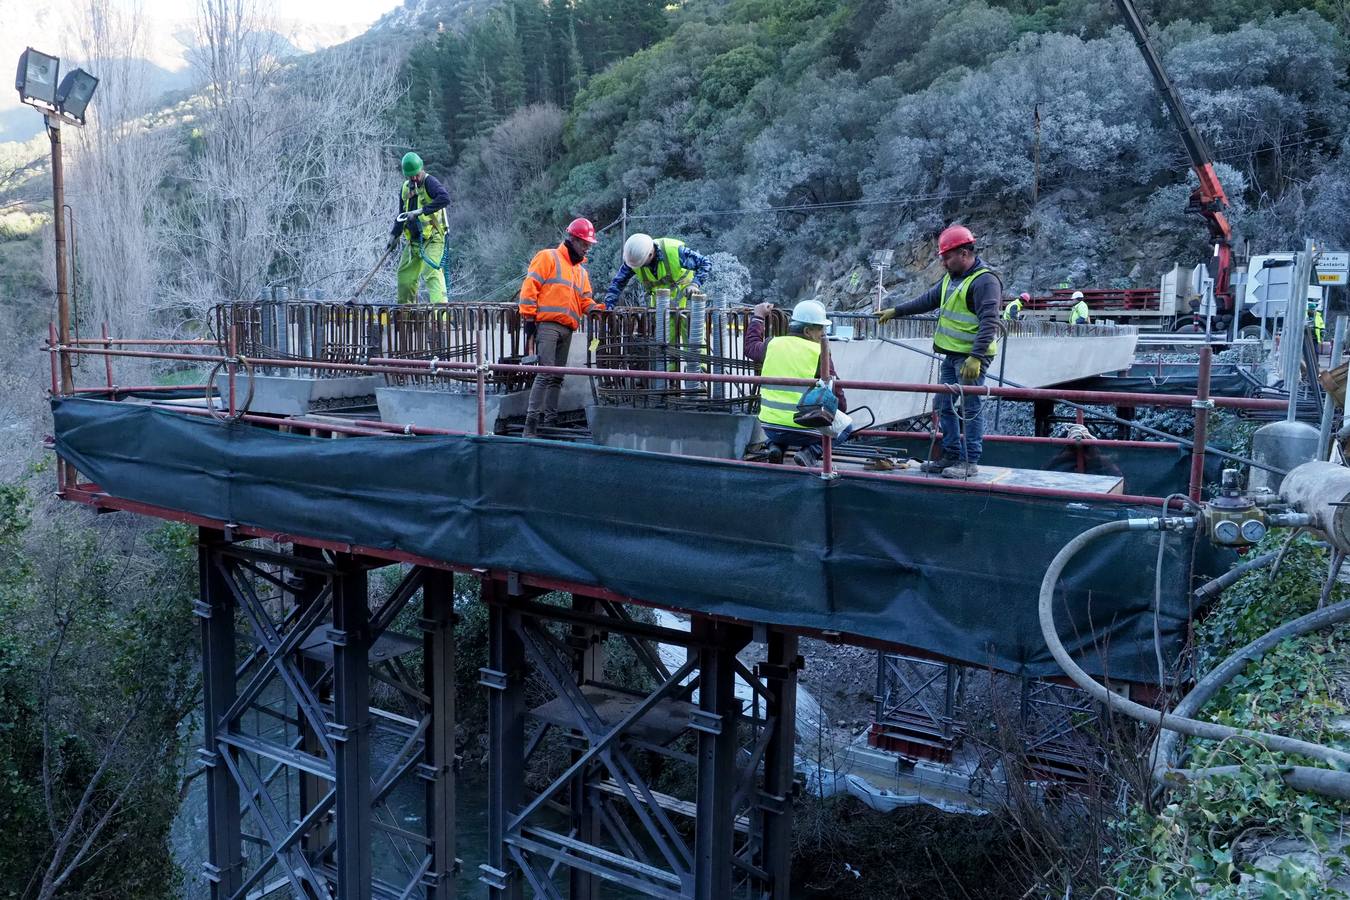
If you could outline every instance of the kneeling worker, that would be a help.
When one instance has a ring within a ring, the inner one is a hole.
[[[823,303],[805,299],[793,308],[788,334],[765,341],[766,319],[774,307],[769,302],[755,305],[745,336],[744,349],[746,358],[761,365],[760,375],[764,377],[832,380],[838,378],[831,360],[828,373],[821,371],[822,346],[829,323]],[[769,462],[780,463],[786,449],[799,448],[793,458],[798,465],[810,467],[820,464],[821,433],[816,430],[795,425],[794,416],[804,388],[766,385],[761,387],[759,419],[769,440]],[[841,387],[832,386],[840,412],[847,412],[847,402]],[[834,439],[842,443],[852,431],[851,426]]]
[[[594,225],[586,218],[577,218],[568,227],[562,243],[557,247],[539,251],[533,258],[520,290],[519,310],[527,340],[533,339],[540,366],[566,366],[573,333],[581,327],[586,314],[599,305],[594,301],[588,272],[583,265],[588,251],[597,241]],[[555,422],[563,375],[540,374],[535,377],[529,398],[523,437],[537,437],[540,425],[549,426]]]

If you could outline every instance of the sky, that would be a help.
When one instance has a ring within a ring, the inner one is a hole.
[[[355,36],[385,13],[400,5],[401,0],[258,0],[263,9],[278,21],[281,33],[289,35],[297,29],[305,33],[295,42],[305,51]],[[0,0],[0,71],[12,71],[26,45],[65,57],[71,53],[64,35],[83,14],[87,6],[79,0]],[[182,33],[182,26],[196,19],[196,0],[111,0],[112,4],[125,12],[139,7],[149,26],[150,39],[147,54],[152,62],[166,73],[166,87],[180,87],[171,77],[186,78],[187,59],[184,46],[174,36]],[[41,116],[21,106],[15,91],[0,86],[0,141],[25,140],[41,132]]]

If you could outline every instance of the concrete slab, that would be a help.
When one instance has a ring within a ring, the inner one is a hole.
[[[587,415],[593,442],[602,446],[672,454],[730,459],[742,459],[748,444],[754,440],[759,427],[757,417],[752,415],[717,412],[589,406]]]
[[[236,376],[235,393],[238,404],[242,405],[247,397],[251,380],[254,393],[247,406],[250,412],[275,415],[301,415],[318,410],[369,404],[378,391],[386,382],[383,375],[345,376],[330,378],[295,377],[255,375],[251,378],[241,373]],[[220,373],[215,380],[216,390],[224,397],[228,391],[228,377]]]
[[[995,375],[1027,387],[1045,387],[1128,368],[1133,360],[1137,334],[1127,330],[1117,334],[1049,335],[1010,335],[1001,343],[1000,354],[986,383],[996,384]],[[899,339],[901,346],[876,340],[832,341],[829,348],[838,374],[843,380],[937,383],[940,363],[905,347],[932,353],[931,337]],[[848,393],[851,408],[865,405],[874,410],[878,423],[888,423],[918,415],[932,408],[932,395],[853,390]]]
[[[1064,491],[1103,494],[1124,494],[1124,479],[1117,476],[1082,474],[1074,472],[1066,472],[1013,468],[980,464],[978,474],[964,481],[973,484],[984,484],[992,486],[1012,486],[1041,488]],[[909,460],[901,463],[892,473],[949,483],[951,479],[945,479],[939,474],[922,473],[919,468],[921,461]],[[864,466],[841,457],[837,467],[842,470],[853,468],[862,470]]]

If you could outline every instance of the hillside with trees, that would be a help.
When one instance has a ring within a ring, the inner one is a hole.
[[[702,250],[732,253],[749,271],[755,297],[786,303],[819,289],[835,304],[856,305],[871,286],[866,260],[874,249],[894,248],[903,264],[891,286],[919,286],[934,272],[930,237],[946,222],[963,218],[982,236],[1010,288],[1043,289],[1058,283],[1150,286],[1173,261],[1200,262],[1208,253],[1203,223],[1184,212],[1191,178],[1182,145],[1136,49],[1106,1],[1067,0],[1054,4],[988,0],[689,2],[672,12],[657,3],[560,5],[511,0],[461,34],[439,34],[411,52],[404,76],[413,89],[399,111],[399,138],[454,174],[456,258],[467,297],[517,276],[529,251],[575,213],[607,226],[619,217],[627,197],[630,229],[676,234]],[[1152,3],[1154,33],[1197,124],[1213,145],[1241,233],[1254,248],[1286,245],[1305,232],[1339,243],[1349,237],[1337,211],[1349,175],[1341,149],[1346,130],[1346,13],[1340,3]],[[592,257],[592,269],[603,277],[616,265],[618,241],[613,231]]]

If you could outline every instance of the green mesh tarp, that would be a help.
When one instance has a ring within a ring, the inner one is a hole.
[[[319,439],[197,417],[137,404],[66,398],[53,403],[57,452],[108,494],[142,503],[301,536],[399,551],[464,566],[490,567],[599,587],[675,609],[866,637],[972,664],[1033,676],[1058,673],[1037,626],[1036,597],[1041,576],[1052,555],[1071,537],[1102,521],[1157,512],[1114,504],[1006,495],[860,477],[823,480],[800,470],[502,437],[403,436]],[[1106,540],[1067,573],[1060,632],[1088,669],[1123,680],[1156,681],[1152,603],[1156,535],[1136,534]],[[1159,619],[1166,657],[1172,658],[1190,612],[1187,590],[1193,541],[1173,536],[1167,550]],[[1218,573],[1222,563],[1200,546],[1195,555],[1200,574]]]

